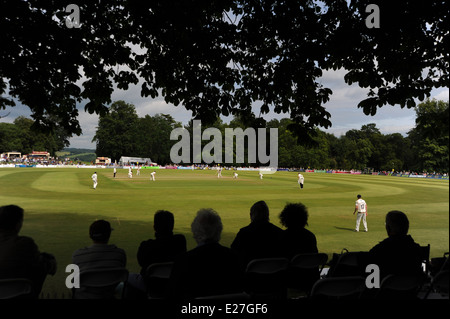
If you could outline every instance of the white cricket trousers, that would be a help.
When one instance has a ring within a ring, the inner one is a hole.
[[[362,219],[363,224],[365,231],[368,231],[367,227],[366,214],[367,213],[359,213],[358,211],[357,215],[356,226],[355,230],[358,231],[359,231],[359,228],[361,220]]]

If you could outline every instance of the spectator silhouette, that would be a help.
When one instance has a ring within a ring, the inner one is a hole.
[[[287,229],[283,231],[282,241],[285,257],[290,260],[295,256],[299,254],[318,253],[316,236],[310,231],[304,228],[308,223],[308,212],[306,206],[301,203],[290,203],[285,206],[279,216],[281,224]],[[289,268],[289,275],[290,281],[288,284],[292,287],[309,292],[316,281],[320,279],[319,268],[300,271],[294,268]]]
[[[46,253],[41,253],[33,239],[25,236],[18,236],[23,224],[24,211],[21,207],[14,205],[0,206],[0,279],[15,278],[24,278],[29,279],[32,283],[32,291],[29,297],[34,298],[38,298],[47,274],[54,275],[56,272],[56,261],[53,255]]]
[[[409,226],[409,221],[406,215],[400,211],[390,211],[386,216],[386,229],[388,236],[385,240],[374,246],[369,252],[369,256],[370,262],[379,266],[381,279],[390,274],[406,274],[413,275],[422,273],[422,263],[420,251],[420,245],[414,242],[413,238],[408,234]]]
[[[155,239],[150,239],[141,243],[136,256],[141,267],[141,274],[144,275],[147,268],[150,264],[164,262],[173,261],[175,257],[187,251],[186,244],[186,239],[184,235],[180,234],[173,234],[174,222],[174,217],[172,213],[168,211],[160,210],[155,213],[154,218]]]
[[[72,256],[72,263],[78,265],[81,274],[84,270],[100,268],[126,268],[126,254],[124,250],[113,244],[108,243],[110,238],[112,229],[110,223],[104,220],[97,220],[90,225],[89,234],[93,244],[88,247],[82,248],[75,251]],[[83,299],[88,299],[93,295],[99,295],[103,294],[102,289],[87,288],[82,286],[80,288],[76,288],[75,293],[76,298]]]
[[[140,243],[137,254],[137,259],[141,269],[139,274],[130,274],[128,283],[129,287],[128,294],[137,294],[135,297],[139,296],[139,292],[146,292],[145,273],[148,266],[154,263],[171,262],[178,256],[187,251],[186,239],[184,235],[180,234],[173,234],[174,222],[174,216],[170,211],[160,210],[154,214],[154,223],[155,239],[149,239]],[[139,291],[132,292],[133,288],[139,289]]]
[[[197,243],[197,247],[179,256],[175,261],[170,280],[170,297],[174,299],[183,300],[188,300],[203,296],[218,295],[239,292],[243,291],[242,282],[243,275],[240,270],[237,257],[230,248],[224,247],[219,243],[223,227],[220,216],[213,209],[200,209],[192,223],[191,228],[193,236]]]
[[[251,224],[240,229],[230,247],[238,254],[242,268],[245,269],[249,262],[254,259],[261,258],[279,257],[283,256],[283,252],[281,251],[283,230],[269,222],[269,209],[267,205],[264,201],[254,203],[250,210],[250,214]]]
[[[304,227],[308,225],[308,212],[306,206],[301,203],[292,203],[286,205],[279,216],[281,224],[286,228],[283,233],[282,239],[283,243],[283,248],[285,251],[285,256],[289,259],[293,259],[291,258],[298,254],[313,253],[318,253],[316,236]]]

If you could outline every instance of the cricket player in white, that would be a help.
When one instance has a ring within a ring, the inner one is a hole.
[[[298,182],[300,186],[300,188],[303,188],[304,180],[304,178],[302,174],[300,172],[298,175]]]
[[[96,189],[97,185],[97,175],[95,171],[94,173],[91,177],[93,181],[93,189]]]
[[[234,171],[233,178],[236,179],[238,178],[238,174],[235,172]]]
[[[355,204],[355,209],[353,213],[353,214],[357,213],[356,227],[354,231],[359,232],[359,228],[361,220],[362,219],[364,227],[364,231],[366,232],[368,231],[367,224],[366,215],[367,217],[367,205],[365,201],[361,198],[362,196],[358,194],[357,196],[357,200]]]
[[[218,178],[222,177],[222,167],[218,167],[217,172],[218,170],[218,175],[217,176]]]
[[[129,167],[128,177],[131,178],[132,178],[132,169],[133,168]]]
[[[263,175],[260,171],[259,174],[260,179],[263,179]]]
[[[151,179],[153,181],[155,181],[155,176],[156,172],[154,171],[150,174],[151,176],[150,180]]]

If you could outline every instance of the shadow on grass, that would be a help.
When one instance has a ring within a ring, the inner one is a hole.
[[[28,213],[25,217],[24,226],[19,235],[33,238],[40,251],[53,254],[57,261],[57,271],[55,275],[46,277],[40,299],[71,299],[71,290],[65,286],[66,277],[70,274],[66,270],[66,266],[72,263],[72,254],[77,249],[90,246],[92,242],[89,236],[89,228],[92,222],[98,219],[104,219],[111,222],[113,229],[109,243],[114,244],[125,250],[127,257],[127,263],[126,268],[132,273],[137,273],[141,270],[136,257],[141,242],[154,237],[153,222],[130,219],[120,219],[115,216],[69,213],[51,213],[47,214],[35,213]],[[182,225],[176,228],[175,233],[186,235],[188,250],[195,248],[196,244],[189,227]],[[221,244],[228,247],[234,238],[235,233],[223,231]]]
[[[352,231],[353,233],[354,229],[352,228],[347,228],[334,226],[335,228],[339,230]]]

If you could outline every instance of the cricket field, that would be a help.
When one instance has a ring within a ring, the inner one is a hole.
[[[150,180],[151,169],[142,170],[139,176],[128,177],[128,169],[119,169],[115,179],[111,168],[0,168],[0,205],[15,204],[25,209],[24,224],[20,234],[34,239],[40,250],[55,255],[59,267],[55,276],[47,278],[43,291],[52,298],[66,298],[71,294],[65,286],[66,266],[71,263],[71,255],[77,249],[91,244],[88,233],[89,225],[98,218],[110,221],[114,229],[110,241],[127,252],[127,267],[130,272],[139,272],[136,255],[140,242],[154,237],[153,216],[158,209],[170,210],[175,216],[175,233],[185,234],[189,249],[195,248],[195,244],[190,231],[191,223],[198,209],[209,207],[215,209],[221,217],[224,227],[221,243],[226,246],[230,245],[239,229],[249,223],[249,210],[252,204],[262,199],[269,205],[271,222],[281,227],[278,216],[285,204],[291,202],[301,202],[307,206],[309,213],[308,227],[317,237],[319,251],[330,255],[345,248],[350,251],[366,251],[387,237],[383,220],[389,210],[400,210],[407,214],[410,221],[410,235],[421,245],[431,244],[430,257],[440,257],[449,250],[449,181],[445,180],[383,176],[317,173],[305,173],[305,188],[299,189],[296,172],[280,172],[266,175],[260,180],[257,171],[240,171],[237,179],[232,178],[232,170],[224,170],[220,179],[214,170],[187,170],[157,169],[155,182]],[[357,193],[361,194],[368,204],[368,232],[354,233],[356,217],[353,213]],[[98,176],[98,188],[93,190],[91,177],[96,169]]]

